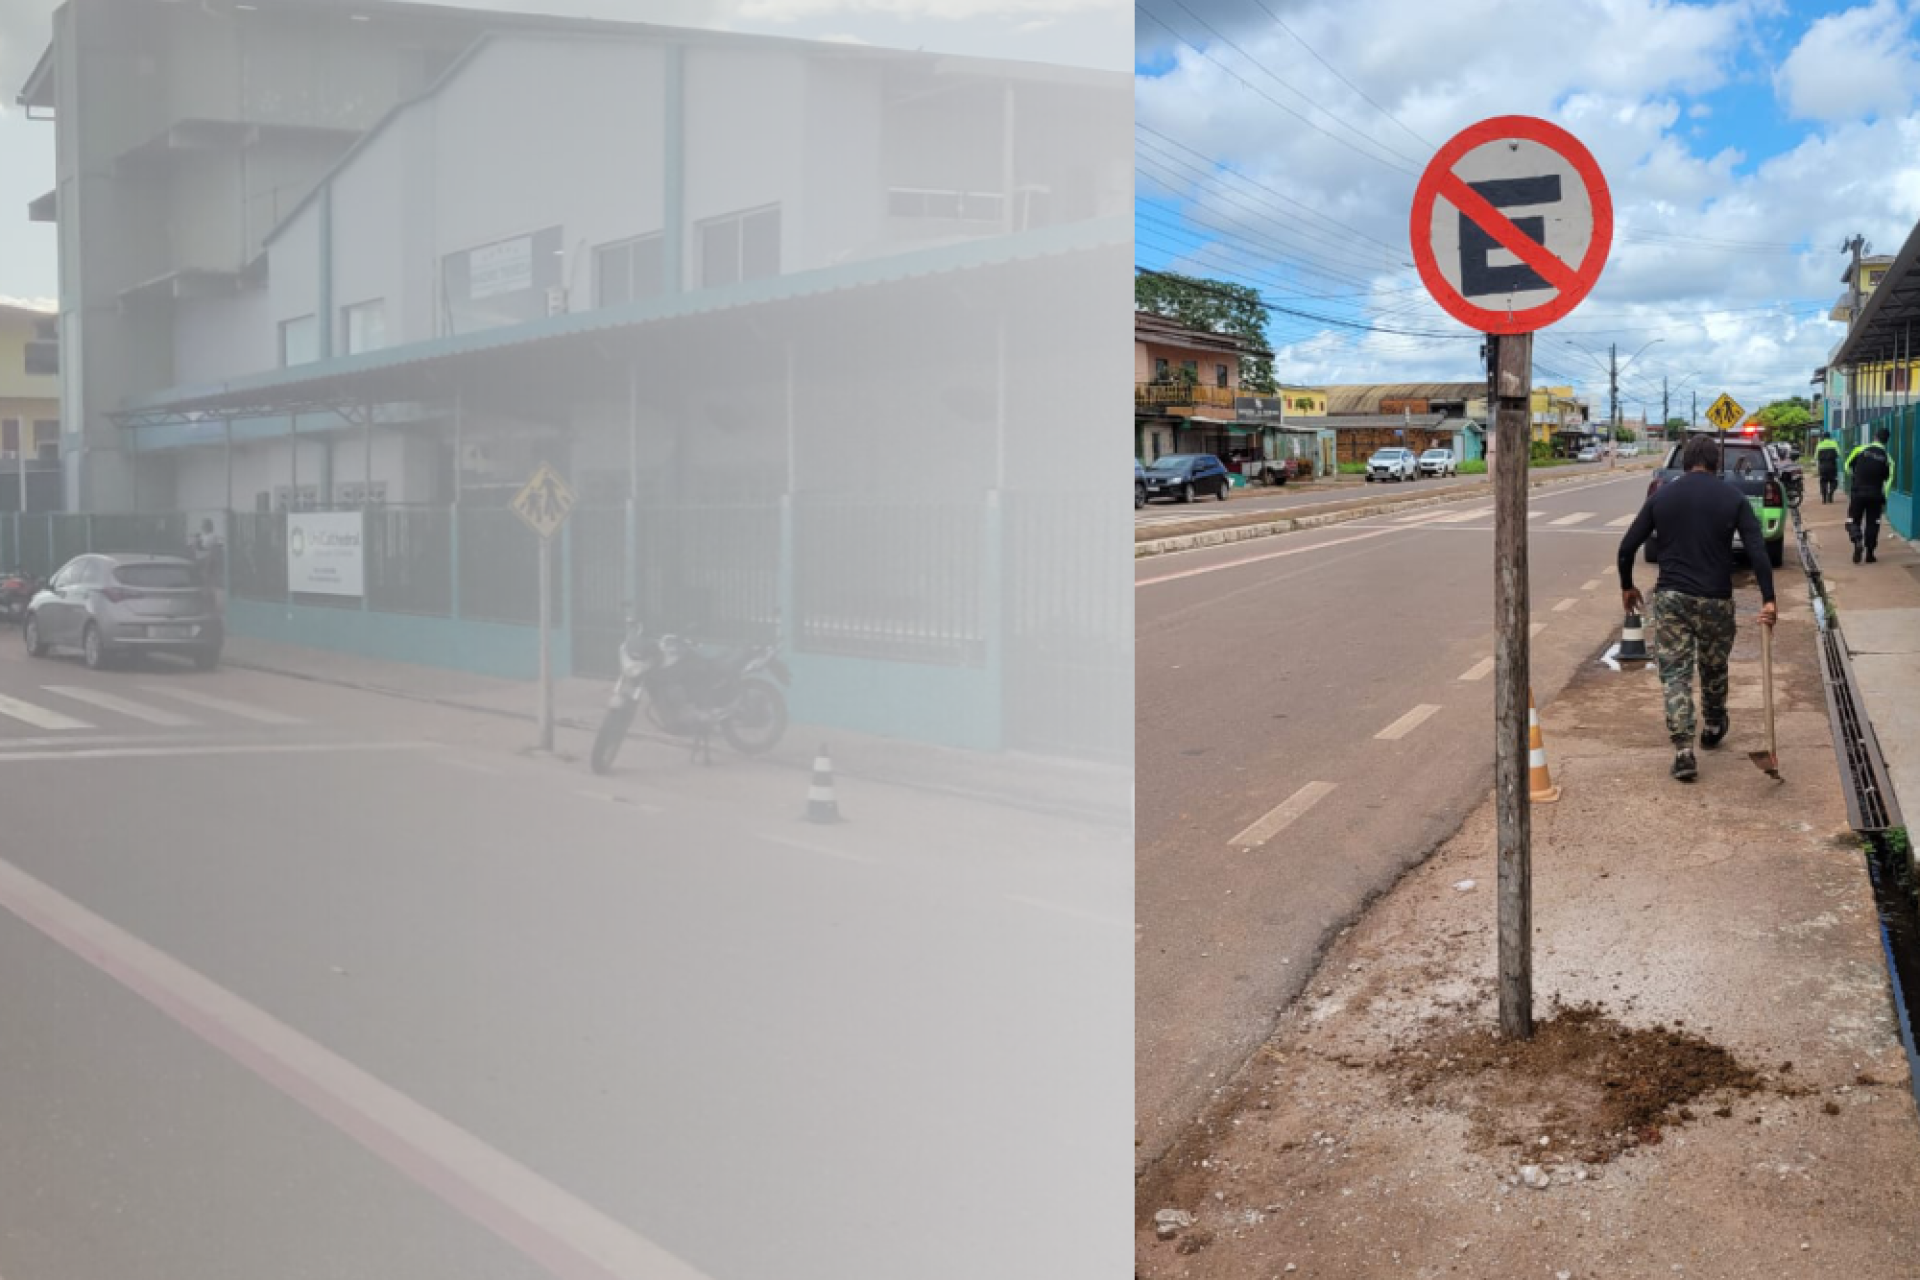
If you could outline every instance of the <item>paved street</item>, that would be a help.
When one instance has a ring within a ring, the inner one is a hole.
[[[1492,499],[1142,561],[1136,565],[1138,649],[1138,834],[1137,1087],[1142,1161],[1158,1155],[1271,1028],[1277,1012],[1297,994],[1331,934],[1455,828],[1492,784]],[[1535,695],[1544,702],[1620,625],[1613,553],[1647,486],[1642,475],[1534,491],[1529,525]]]
[[[72,661],[27,659],[12,634],[0,636],[0,808],[8,827],[0,873],[0,1033],[13,1048],[0,1097],[0,1277],[17,1280],[305,1277],[1060,1276],[1086,1272],[1088,1241],[1107,1240],[1117,1272],[1129,1244],[1074,1191],[1092,1167],[1121,1172],[1123,1087],[1109,1065],[1130,1051],[1124,981],[1132,889],[1126,833],[952,798],[842,782],[843,826],[804,823],[806,775],[725,755],[703,770],[677,749],[634,741],[612,778],[594,778],[581,763],[525,755],[526,724],[255,673],[165,666],[92,674]],[[1055,1248],[1000,1256],[996,1223]]]
[[[1465,475],[1391,484],[1369,484],[1359,478],[1307,488],[1288,486],[1276,488],[1259,487],[1236,489],[1225,504],[1213,499],[1202,499],[1190,504],[1155,501],[1135,512],[1136,527],[1149,528],[1227,514],[1237,515],[1252,511],[1292,511],[1299,508],[1340,505],[1359,499],[1381,499],[1429,494],[1460,486],[1486,482],[1486,475]],[[1605,462],[1593,464],[1573,464],[1536,473],[1535,478],[1606,474],[1609,468]],[[1621,460],[1629,466],[1634,460]]]

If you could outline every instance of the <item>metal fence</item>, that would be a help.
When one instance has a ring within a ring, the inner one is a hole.
[[[537,589],[540,542],[513,511],[504,508],[461,508],[458,517],[460,613],[463,618],[534,626],[538,622],[539,604]]]
[[[987,646],[984,618],[984,570],[986,562],[986,507],[981,501],[917,504],[874,504],[864,500],[802,499],[795,504],[795,647],[808,652],[965,666],[985,665]]]
[[[445,507],[392,507],[368,510],[365,525],[365,583],[368,607],[380,611],[449,617],[453,607],[453,512]]]

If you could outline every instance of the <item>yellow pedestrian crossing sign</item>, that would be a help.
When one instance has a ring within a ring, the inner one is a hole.
[[[561,476],[544,462],[512,501],[512,509],[528,526],[543,539],[551,538],[567,520],[576,500],[573,493]]]
[[[1706,419],[1718,429],[1724,431],[1738,426],[1744,418],[1745,412],[1743,408],[1723,392],[1706,411]]]

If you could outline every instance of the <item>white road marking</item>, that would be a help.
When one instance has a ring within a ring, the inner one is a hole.
[[[1260,847],[1302,815],[1335,788],[1335,783],[1317,781],[1308,783],[1231,840],[1232,845],[1244,848]]]
[[[160,734],[140,735],[97,735],[80,738],[70,736],[44,737],[0,738],[0,760],[10,754],[37,748],[86,746],[99,747],[118,745],[135,746],[150,746],[174,743],[197,743],[206,741],[203,735]]]
[[[1426,720],[1441,710],[1441,706],[1430,704],[1420,704],[1375,735],[1376,740],[1397,740],[1404,737]]]
[[[44,729],[59,731],[89,730],[94,725],[59,712],[0,694],[0,715]]]
[[[1547,628],[1548,624],[1544,622],[1536,622],[1529,625],[1529,637],[1535,637]]]
[[[274,725],[295,725],[303,723],[300,718],[220,697],[195,690],[165,686],[142,686],[143,691],[156,694],[259,723]]]
[[[1607,522],[1607,527],[1612,528],[1624,528],[1632,524],[1638,513],[1631,513],[1633,514],[1624,515]]]
[[[1481,680],[1491,673],[1495,665],[1495,660],[1492,656],[1483,659],[1458,677],[1459,680],[1468,682]]]
[[[878,860],[872,857],[826,846],[798,840],[779,835],[763,833],[755,837],[765,842],[805,852],[866,865],[876,865]]]
[[[1553,612],[1565,612],[1571,610],[1578,602],[1578,598],[1568,598],[1564,599],[1554,606]]]
[[[1531,520],[1547,514],[1543,509],[1531,508],[1528,512],[1528,519]]]
[[[1594,579],[1582,584],[1581,590],[1586,591],[1591,591],[1597,589],[1602,583],[1602,579]]]
[[[1398,517],[1394,523],[1403,525],[1435,520],[1436,516],[1432,510],[1423,509],[1411,515]]]
[[[1552,525],[1561,527],[1577,525],[1593,518],[1596,513],[1590,512],[1576,512],[1551,521]]]
[[[452,1122],[150,944],[89,911],[10,864],[0,861],[0,905],[367,1149],[526,1256],[542,1270],[566,1280],[705,1280],[695,1268]]]
[[[1457,524],[1486,517],[1493,514],[1494,508],[1486,507],[1447,515],[1437,518],[1433,523],[1448,524]]]
[[[176,728],[193,726],[196,722],[187,716],[90,688],[71,686],[43,686],[47,691],[158,726]]]
[[[1236,568],[1269,560],[1320,551],[1343,545],[1368,540],[1402,530],[1391,528],[1375,529],[1367,533],[1313,544],[1171,573],[1136,581],[1136,589],[1180,579]]]
[[[375,743],[246,744],[191,745],[144,747],[83,748],[66,750],[0,751],[0,764],[25,761],[192,757],[234,755],[298,754],[386,751],[417,751],[430,749],[436,744],[379,742]]]

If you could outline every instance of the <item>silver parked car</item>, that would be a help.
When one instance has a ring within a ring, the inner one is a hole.
[[[1444,448],[1431,448],[1419,456],[1419,470],[1422,475],[1431,475],[1439,477],[1457,475],[1458,465],[1451,450]]]
[[[225,631],[212,590],[193,561],[173,556],[125,553],[83,555],[67,563],[30,602],[23,629],[27,652],[39,658],[55,647],[80,650],[88,667],[97,670],[110,665],[116,656],[138,652],[170,652],[190,657],[204,671],[218,665]]]
[[[1410,449],[1398,447],[1384,447],[1377,450],[1368,460],[1365,478],[1367,482],[1406,481],[1418,480],[1420,473],[1417,456]]]

